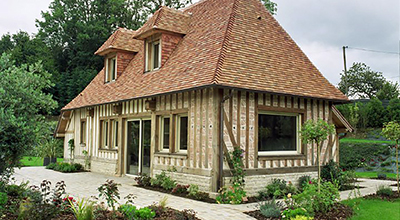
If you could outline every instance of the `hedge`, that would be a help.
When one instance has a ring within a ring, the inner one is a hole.
[[[340,161],[339,161],[342,168],[349,170],[353,170],[360,167],[364,167],[368,165],[372,161],[381,155],[385,156],[389,156],[391,152],[388,144],[376,143],[351,143],[345,142],[340,144],[339,153]]]

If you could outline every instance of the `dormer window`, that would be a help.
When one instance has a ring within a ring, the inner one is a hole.
[[[107,83],[111,81],[115,81],[117,77],[117,65],[116,56],[113,56],[108,58],[107,57],[105,65],[106,67],[105,82]]]
[[[146,43],[146,72],[155,70],[160,68],[161,64],[161,44],[159,38],[158,40],[150,41]]]

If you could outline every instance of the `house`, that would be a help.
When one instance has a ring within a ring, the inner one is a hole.
[[[56,133],[57,137],[64,138],[65,147],[64,158],[74,158],[75,162],[84,163],[83,149],[87,151],[91,171],[119,175],[135,175],[146,173],[153,176],[164,170],[174,170],[171,174],[174,179],[183,184],[196,183],[203,191],[216,192],[223,184],[229,184],[230,168],[223,155],[239,145],[244,151],[244,161],[246,176],[246,189],[250,195],[263,188],[271,178],[284,178],[292,182],[302,175],[316,175],[316,146],[303,144],[298,133],[303,122],[309,119],[316,120],[321,118],[336,125],[337,133],[329,137],[322,147],[322,164],[332,159],[338,161],[339,134],[351,131],[351,126],[335,108],[335,104],[348,102],[348,98],[327,81],[279,24],[258,0],[203,0],[179,11],[162,6],[137,32],[120,28],[94,53],[104,57],[104,67],[83,91],[62,109]],[[73,154],[68,149],[68,143],[73,138],[75,145]]]

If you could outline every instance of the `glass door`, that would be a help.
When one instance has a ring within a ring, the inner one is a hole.
[[[136,120],[132,121],[128,121],[127,124],[127,167],[126,172],[127,174],[136,175],[143,173],[150,174],[150,168],[151,160],[150,162],[151,136],[151,120]]]

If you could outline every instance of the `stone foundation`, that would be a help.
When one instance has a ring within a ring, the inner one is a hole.
[[[203,176],[190,174],[174,172],[170,172],[166,171],[167,175],[171,177],[173,179],[179,184],[187,185],[190,184],[195,184],[199,186],[199,190],[205,192],[210,192],[211,190],[211,177],[207,176]],[[154,169],[153,172],[153,176],[154,178],[156,174],[159,174],[163,171]]]
[[[311,176],[311,178],[317,178],[317,172],[303,172],[301,173],[294,173],[276,174],[260,175],[246,176],[245,179],[245,190],[247,194],[247,196],[257,196],[257,192],[265,188],[265,186],[272,182],[272,179],[283,179],[288,182],[292,182],[296,187],[298,185],[298,181],[300,177],[306,175]],[[225,177],[224,180],[225,185],[229,185],[231,177]]]
[[[100,158],[93,158],[92,156],[90,168],[91,172],[101,173],[109,175],[115,175],[118,167],[117,162],[117,160],[113,160]]]

